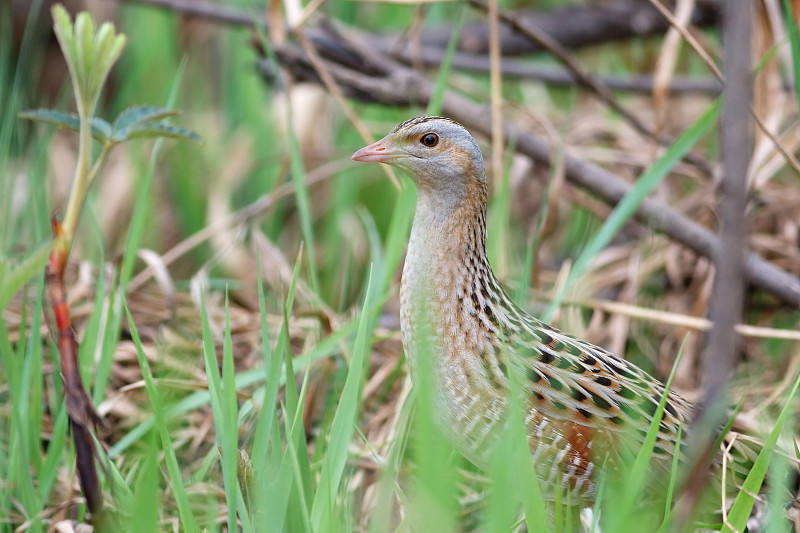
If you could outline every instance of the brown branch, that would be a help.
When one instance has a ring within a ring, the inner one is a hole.
[[[662,34],[669,28],[669,24],[656,8],[640,0],[619,0],[609,3],[572,5],[544,12],[529,10],[516,11],[514,17],[529,27],[535,27],[566,48],[576,49],[608,42]],[[267,18],[260,13],[256,15],[245,10],[229,7],[206,0],[112,0],[116,2],[135,3],[161,7],[231,25],[252,27],[256,21],[265,27],[269,26]],[[489,51],[488,27],[485,21],[476,21],[465,24],[460,35],[457,50],[462,53],[487,55]],[[500,37],[503,56],[532,54],[542,52],[546,49],[511,31],[502,31]],[[715,26],[718,21],[721,2],[717,0],[699,0],[690,21],[697,27]],[[385,35],[364,35],[371,48],[388,54],[396,52],[405,57],[412,52],[409,43],[402,43],[399,50],[397,46],[400,36],[394,33]],[[453,29],[447,25],[424,30],[419,35],[420,50],[432,49],[445,50]]]
[[[265,27],[269,27],[268,18],[264,15],[257,17],[252,13],[241,9],[231,8],[221,4],[205,0],[121,0],[125,3],[141,4],[170,9],[174,11],[204,18],[227,25],[253,27],[257,23]]]
[[[507,78],[517,78],[537,81],[556,86],[581,86],[579,78],[569,70],[561,67],[534,65],[530,61],[511,58],[503,58],[500,66],[503,76]],[[654,88],[653,75],[628,76],[624,77],[596,74],[591,76],[600,85],[612,91],[652,93]],[[715,96],[722,92],[721,82],[709,77],[679,76],[673,76],[666,90],[670,93],[697,93]],[[461,70],[488,74],[490,62],[488,56],[459,53],[454,53],[451,66]],[[430,67],[439,67],[442,63],[445,55],[444,51],[431,48],[423,50],[417,58],[424,65]],[[410,64],[411,59],[408,53],[397,56],[403,63]]]
[[[636,0],[618,0],[613,2],[589,3],[565,6],[548,11],[520,10],[514,12],[514,17],[526,26],[536,27],[566,48],[576,49],[614,41],[645,37],[662,34],[670,27],[667,20],[649,3]],[[459,39],[457,51],[475,54],[489,54],[489,31],[486,21],[476,21],[464,25]],[[502,52],[504,56],[538,53],[547,50],[514,32],[503,32],[501,36]],[[714,0],[698,0],[690,22],[697,27],[716,26],[722,2]],[[432,47],[444,49],[449,41],[452,27],[439,27],[424,31],[420,36],[421,49]],[[393,35],[370,40],[370,45],[384,51],[389,50],[398,38]]]
[[[62,373],[67,414],[71,425],[76,455],[76,464],[83,493],[86,499],[87,507],[94,517],[99,517],[103,508],[103,498],[95,463],[96,451],[91,430],[100,420],[93,407],[93,403],[85,391],[80,373],[77,341],[72,327],[63,279],[67,256],[56,248],[51,253],[45,274],[52,309],[55,321],[55,326]],[[56,241],[63,232],[60,222],[54,218],[51,222]]]
[[[747,227],[746,215],[747,201],[747,172],[749,167],[753,124],[751,120],[752,85],[751,50],[751,26],[752,12],[749,0],[728,0],[724,9],[723,30],[726,89],[722,118],[721,139],[721,154],[724,175],[720,187],[720,211],[721,225],[719,244],[714,251],[715,276],[709,316],[713,324],[701,362],[702,368],[703,401],[698,415],[700,427],[716,428],[724,421],[724,388],[739,358],[740,339],[735,327],[741,320],[744,292],[744,275],[743,261],[746,255]],[[710,472],[709,465],[713,456],[716,436],[713,432],[701,432],[701,437],[694,442],[696,456],[693,461],[685,491],[678,505],[678,524],[686,524],[699,501]]]
[[[252,27],[256,21],[266,27],[269,18],[248,13],[244,10],[202,0],[113,0],[128,3],[134,3],[169,9],[176,12],[203,18],[227,25]],[[439,42],[447,30],[441,29],[425,33],[420,37],[425,45],[416,48],[413,52],[407,47],[396,48],[396,36],[380,36],[365,34],[361,36],[375,51],[389,54],[407,65],[418,62],[430,67],[439,67],[444,59],[447,40]],[[501,63],[502,76],[536,80],[555,86],[573,86],[580,83],[580,79],[568,71],[552,67],[533,65],[528,61],[504,57]],[[593,75],[597,83],[611,90],[650,93],[654,90],[652,76],[619,77],[615,76]],[[668,87],[668,93],[697,93],[718,95],[722,90],[719,82],[709,78],[681,77],[676,75]],[[454,68],[475,72],[489,73],[490,67],[489,55],[462,51],[454,54],[452,64]],[[326,48],[337,43],[313,28],[308,28],[308,38],[316,48]],[[708,7],[702,7],[695,23],[712,24],[717,15],[709,16],[716,11]],[[556,35],[555,40],[568,49],[582,46],[579,41],[564,41],[563,34],[560,39]],[[468,24],[463,33],[476,30]],[[572,7],[576,9],[582,9],[581,5]],[[471,49],[472,45],[461,47]]]
[[[724,25],[725,59],[727,86],[722,118],[721,153],[724,174],[720,189],[721,245],[714,256],[715,277],[711,303],[710,317],[714,325],[709,336],[708,348],[703,360],[703,376],[706,404],[714,399],[732,372],[737,355],[739,340],[734,328],[741,318],[743,295],[742,262],[746,248],[747,175],[750,164],[753,125],[750,114],[750,104],[752,100],[751,38],[751,7],[748,0],[728,0],[725,10]]]
[[[433,93],[433,86],[427,78],[418,72],[386,59],[384,63],[389,72],[384,76],[372,76],[335,64],[328,64],[328,69],[349,96],[372,102],[395,106],[424,105]],[[646,199],[637,212],[636,217],[703,256],[712,257],[720,243],[719,239],[708,229],[687,218],[675,209],[655,200]],[[595,194],[611,205],[615,205],[631,190],[629,184],[600,167],[567,153],[564,157],[566,177],[570,182]],[[800,306],[800,279],[768,262],[754,253],[747,252],[744,265],[745,275],[750,283],[769,292],[792,306]],[[489,138],[490,110],[450,91],[445,94],[443,106],[445,114],[462,123],[473,131]],[[522,129],[514,121],[506,120],[504,126],[506,138],[515,140],[516,150],[542,164],[550,165],[554,147],[535,133]],[[277,51],[278,59],[299,78],[319,82],[302,51],[288,44]],[[357,55],[369,47],[362,43],[351,51]]]

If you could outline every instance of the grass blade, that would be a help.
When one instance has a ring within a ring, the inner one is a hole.
[[[153,411],[155,422],[155,426],[159,434],[164,458],[171,482],[170,486],[176,501],[180,518],[181,529],[193,533],[199,531],[190,506],[188,496],[176,455],[166,418],[161,396],[156,387],[151,369],[143,348],[137,329],[127,305],[123,304],[139,364]]]
[[[314,500],[311,513],[312,528],[316,531],[330,530],[334,523],[332,512],[347,458],[352,433],[361,398],[360,393],[367,356],[370,348],[371,329],[368,325],[374,321],[369,313],[370,303],[378,296],[372,285],[371,272],[368,277],[366,295],[349,370],[338,404],[331,428],[330,435],[317,491]]]
[[[789,415],[792,411],[792,405],[800,383],[800,375],[798,375],[789,394],[785,404],[776,422],[755,462],[743,484],[728,514],[728,519],[721,531],[731,533],[738,531],[744,531],[746,525],[754,504],[756,496],[760,490],[769,467],[770,460],[775,450],[778,440]]]

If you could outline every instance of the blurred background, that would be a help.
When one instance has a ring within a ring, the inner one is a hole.
[[[136,346],[115,291],[121,287],[165,402],[176,409],[168,424],[194,507],[211,524],[224,514],[212,405],[197,394],[208,389],[203,353],[202,315],[207,312],[221,367],[227,330],[238,381],[238,447],[250,450],[264,392],[267,355],[291,354],[298,386],[306,392],[300,407],[311,472],[320,459],[353,358],[355,330],[369,310],[364,381],[346,472],[348,528],[366,530],[375,511],[379,465],[397,436],[408,385],[400,340],[397,289],[416,194],[406,177],[349,161],[352,153],[407,118],[461,108],[483,150],[490,181],[489,254],[496,273],[520,305],[541,315],[614,206],[570,177],[563,154],[571,154],[634,186],[718,100],[722,86],[705,58],[722,68],[721,0],[498,1],[501,12],[540,31],[558,46],[554,49],[501,20],[498,55],[492,56],[486,5],[448,2],[309,1],[65,0],[71,14],[87,9],[98,21],[111,21],[129,39],[104,91],[97,114],[110,120],[131,105],[179,108],[175,123],[197,132],[202,140],[131,141],[115,149],[87,199],[66,279],[74,325],[81,343],[89,331],[94,349],[80,352],[85,383],[104,422],[97,435],[121,475],[133,486],[152,455],[152,407],[143,386]],[[656,223],[642,218],[626,223],[571,284],[553,317],[557,326],[625,357],[665,380],[682,345],[683,352],[674,387],[696,401],[714,270],[708,257],[664,234]],[[18,118],[20,110],[43,107],[75,111],[68,73],[52,29],[49,0],[0,0],[0,259],[14,266],[51,238],[49,216],[62,214],[75,168],[78,135]],[[7,358],[0,370],[0,455],[32,465],[34,498],[20,496],[19,472],[5,471],[15,483],[0,483],[2,507],[0,528],[11,531],[30,519],[39,528],[82,515],[68,449],[53,458],[43,487],[40,460],[20,454],[12,406],[27,403],[38,429],[23,440],[25,450],[47,452],[58,425],[60,379],[47,317],[40,319],[42,279],[35,275],[2,311],[0,336]],[[748,248],[793,276],[800,276],[800,191],[796,153],[800,144],[792,58],[786,16],[797,2],[757,1],[752,10],[753,111],[768,129],[753,129],[748,184]],[[739,367],[733,385],[746,420],[756,428],[782,407],[781,395],[799,366],[796,306],[758,286],[748,284]],[[718,231],[720,131],[716,123],[669,170],[650,196],[691,222]],[[513,137],[492,145],[491,116],[458,107],[458,98],[499,111],[511,123],[548,143],[551,165],[521,152]],[[40,365],[25,370],[25,390],[8,387],[10,354],[22,355],[39,345]],[[159,502],[158,523],[166,528],[177,515],[170,495]],[[390,523],[403,522],[403,499],[386,512]],[[364,308],[370,271],[376,296]],[[285,392],[279,392],[276,417],[285,416]],[[590,76],[594,89],[576,80],[576,70]],[[258,280],[264,283],[264,303],[259,305]],[[684,28],[682,36],[659,9]]]

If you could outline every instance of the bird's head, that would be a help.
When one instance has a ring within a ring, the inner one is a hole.
[[[420,192],[448,198],[455,201],[465,196],[474,186],[485,187],[485,174],[482,155],[476,142],[467,130],[459,124],[449,119],[440,117],[419,117],[400,124],[382,139],[355,152],[351,158],[356,161],[385,163],[402,169],[412,178]]]

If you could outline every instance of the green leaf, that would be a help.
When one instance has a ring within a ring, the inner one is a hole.
[[[113,63],[113,58],[107,57],[114,39],[114,26],[107,22],[102,24],[94,37],[93,46],[94,59],[91,65],[88,82],[90,90],[93,95],[99,94],[100,90],[107,75]],[[111,59],[111,62],[107,61]]]
[[[636,503],[640,498],[646,484],[648,471],[655,446],[657,441],[661,423],[671,387],[683,354],[688,337],[683,341],[673,365],[657,407],[653,415],[647,432],[629,472],[627,472],[622,498],[615,512],[615,518],[620,521],[615,524],[621,528],[625,522],[635,516],[636,510]],[[610,530],[616,530],[612,526]]]
[[[129,133],[125,139],[114,139],[117,140],[126,140],[138,138],[157,138],[161,137],[180,138],[188,139],[197,142],[201,142],[199,135],[189,129],[164,123],[154,123],[156,124],[145,123],[131,128]]]
[[[66,10],[60,4],[53,7],[52,14],[54,21],[54,31],[58,40],[67,64],[69,70],[74,92],[76,96],[79,109],[81,108],[82,104],[79,96],[81,92],[81,72],[78,62],[78,44],[76,43],[75,28]]]
[[[264,379],[267,384],[263,391],[262,406],[258,418],[253,441],[252,455],[255,468],[259,472],[263,471],[267,460],[267,452],[273,425],[277,416],[273,408],[276,404],[280,382],[280,374],[282,361],[277,346],[275,351],[271,351],[269,341],[269,332],[267,324],[267,311],[263,285],[263,273],[260,255],[257,254],[258,292],[262,331],[262,343],[264,355],[264,368],[265,374]],[[294,269],[295,275],[291,283],[293,287],[296,282],[296,276],[300,273],[297,264]],[[284,322],[281,327],[289,327]]]
[[[120,113],[114,123],[115,130],[122,130],[142,123],[179,115],[181,111],[149,106],[135,106],[126,109]]]
[[[94,33],[94,23],[91,15],[87,12],[80,12],[76,17],[74,26],[76,49],[76,61],[79,85],[78,90],[79,100],[89,104],[93,99],[90,91],[89,82],[89,78],[94,57],[93,51]],[[87,109],[87,114],[91,115],[93,111],[92,109]]]
[[[295,374],[305,370],[314,362],[341,352],[340,344],[355,333],[359,320],[354,319],[341,325],[337,331],[324,339],[307,353],[296,357],[297,368]],[[210,401],[210,395],[208,391],[198,391],[169,407],[166,412],[167,419],[171,420],[181,417],[194,410],[208,405]],[[154,427],[155,419],[151,416],[140,423],[113,445],[108,452],[109,457],[115,457],[119,456],[142,438],[149,431]],[[256,368],[236,375],[237,391],[265,383],[265,376],[262,368]],[[284,341],[279,337],[280,342],[288,342],[288,334],[283,334]],[[279,376],[281,385],[286,382],[285,376]],[[276,348],[275,353],[282,352]]]
[[[57,4],[52,9],[52,14],[54,21],[54,31],[73,75],[75,75],[73,59],[76,55],[74,35],[74,29],[69,15],[66,10],[61,4]]]
[[[171,110],[149,106],[137,106],[126,109],[120,113],[113,123],[114,135],[114,139],[123,140],[128,137],[130,128],[144,123],[162,119],[181,114],[176,110]]]
[[[785,14],[784,20],[786,20],[787,29],[792,53],[792,72],[796,87],[799,79],[800,81],[800,35],[789,0],[784,0],[783,3]],[[800,101],[800,91],[795,91],[799,103]]]
[[[526,405],[524,388],[517,373],[510,372],[509,387],[514,408],[510,409],[509,422],[507,428],[507,446],[506,451],[512,455],[518,473],[519,491],[528,531],[535,531],[538,524],[547,524],[547,510],[541,493],[541,489],[530,454],[524,420],[526,415],[520,407]],[[506,352],[507,348],[504,344],[502,351]],[[509,356],[505,352],[504,357]]]
[[[37,109],[24,111],[18,114],[22,118],[42,122],[54,125],[58,128],[78,132],[80,129],[80,119],[76,114],[52,109]],[[96,117],[91,119],[91,135],[102,144],[112,139],[112,128],[110,124],[104,120]]]
[[[116,35],[113,24],[109,23],[104,23],[100,28],[95,38],[94,49],[95,58],[92,67],[90,82],[92,94],[94,98],[93,106],[99,96],[111,69],[118,59],[126,42],[126,38],[124,34]]]
[[[79,117],[75,114],[51,109],[36,109],[20,112],[19,115],[22,118],[43,122],[54,125],[60,128],[75,131],[79,131],[80,123]]]
[[[119,57],[126,42],[126,36],[116,33],[113,24],[103,23],[96,32],[96,26],[92,17],[88,12],[81,12],[76,16],[74,26],[67,12],[60,6],[55,6],[52,11],[54,22],[54,30],[58,39],[69,68],[79,113],[86,118],[93,115],[101,90],[112,67]]]
[[[95,139],[103,143],[112,140],[112,127],[106,120],[96,117],[90,118],[91,134]]]

